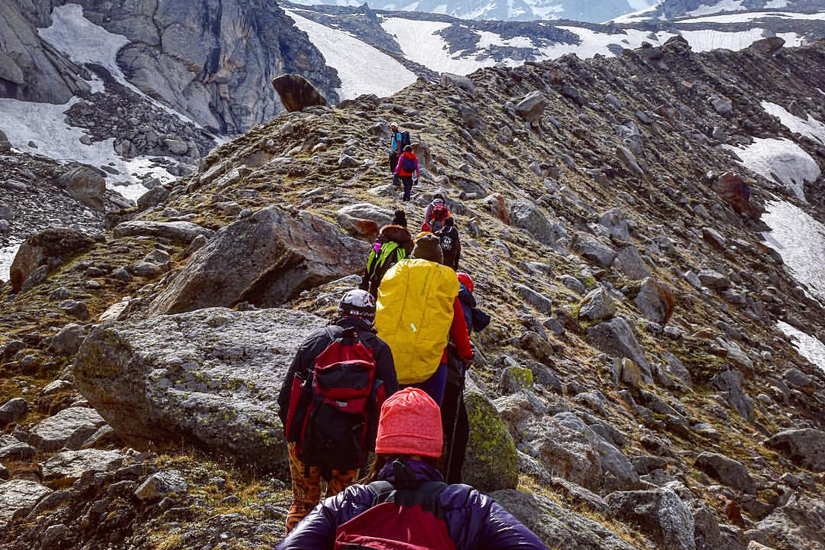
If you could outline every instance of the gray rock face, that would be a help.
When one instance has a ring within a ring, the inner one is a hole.
[[[47,482],[59,480],[63,483],[70,483],[79,478],[87,471],[98,472],[110,471],[120,466],[123,461],[123,456],[120,452],[92,449],[84,449],[82,450],[66,451],[58,453],[49,458],[42,466],[43,479]]]
[[[825,432],[811,428],[786,430],[773,435],[764,442],[765,446],[779,452],[801,466],[816,472],[825,471]]]
[[[156,314],[174,313],[212,306],[232,306],[245,300],[259,307],[270,307],[280,305],[305,289],[361,271],[370,246],[365,242],[345,236],[335,226],[304,211],[294,214],[274,206],[260,210],[253,215],[221,228],[210,242],[192,255],[187,265],[152,304],[152,309]]]
[[[285,74],[273,79],[272,84],[278,94],[285,109],[290,112],[300,111],[309,106],[325,106],[329,104],[321,93],[305,78],[299,74]]]
[[[442,86],[447,88],[455,86],[460,88],[471,94],[476,91],[475,85],[471,79],[466,76],[449,73],[442,73],[440,82]]]
[[[26,514],[44,497],[53,491],[51,489],[33,481],[17,479],[0,483],[0,520],[8,521]]]
[[[746,467],[739,462],[723,455],[709,452],[702,452],[696,459],[696,466],[703,471],[712,477],[719,480],[724,484],[749,494],[756,494],[756,489],[755,484]]]
[[[630,241],[630,234],[628,222],[624,218],[623,212],[618,208],[614,208],[601,215],[599,219],[599,224],[607,228],[610,233],[617,238],[626,241]]]
[[[10,271],[10,281],[15,292],[21,291],[24,283],[39,267],[47,265],[59,265],[65,259],[74,254],[93,247],[94,241],[82,232],[67,228],[49,228],[28,238],[19,248],[12,263]]]
[[[820,495],[811,497],[797,492],[792,495],[786,504],[778,508],[754,527],[776,544],[776,548],[781,548],[813,550],[820,550],[825,547],[825,503]]]
[[[86,334],[83,326],[73,323],[65,326],[54,336],[49,340],[49,350],[61,355],[72,355],[78,350]]]
[[[106,190],[106,182],[104,176],[98,171],[86,166],[79,166],[62,175],[58,181],[59,185],[64,188],[69,195],[79,202],[95,210],[104,210]]]
[[[283,379],[298,346],[311,330],[326,324],[323,319],[293,310],[272,309],[238,312],[220,308],[210,308],[182,314],[99,326],[89,336],[79,351],[73,369],[77,388],[123,438],[141,447],[152,441],[178,441],[185,439],[220,454],[227,454],[252,463],[263,470],[286,472],[282,425],[277,415],[276,399]]]
[[[651,368],[643,350],[637,341],[630,323],[625,318],[617,317],[600,323],[587,329],[586,339],[590,344],[604,352],[614,356],[626,357],[634,361],[641,369],[644,380],[648,383],[652,383]]]
[[[534,90],[516,105],[516,111],[519,116],[529,123],[534,123],[540,119],[544,111],[549,104],[549,101],[545,95],[538,90]]]
[[[581,232],[578,232],[573,235],[572,249],[586,259],[606,269],[611,266],[616,257],[616,251],[610,247],[602,243],[590,234]]]
[[[167,104],[208,128],[231,134],[244,132],[256,124],[272,118],[282,109],[277,93],[270,83],[274,77],[286,73],[300,73],[316,86],[334,103],[339,99],[334,89],[341,85],[335,70],[327,67],[320,53],[277,4],[258,0],[210,0],[192,3],[187,0],[175,0],[159,3],[154,0],[117,0],[110,2],[80,0],[85,17],[109,31],[126,36],[131,41],[118,52],[117,61],[129,81],[150,96],[162,98]]]
[[[470,391],[465,394],[465,399],[470,427],[470,436],[465,460],[462,470],[463,481],[485,492],[515,488],[518,483],[518,457],[514,442],[495,407],[480,391]]]
[[[523,229],[541,243],[551,246],[555,246],[558,240],[564,237],[566,234],[565,230],[558,224],[550,222],[539,208],[530,202],[521,200],[512,204],[510,215],[511,224],[515,227]]]
[[[182,221],[163,222],[136,220],[121,223],[114,228],[113,233],[115,237],[150,237],[166,239],[176,243],[189,244],[197,237],[201,235],[209,239],[215,232],[190,222]]]
[[[662,283],[651,277],[647,277],[642,282],[638,293],[634,299],[633,302],[647,319],[659,324],[665,324],[669,320],[674,308],[674,300],[672,292]]]
[[[178,470],[168,470],[156,473],[151,476],[135,490],[135,496],[142,501],[154,501],[159,500],[170,495],[182,495],[188,491],[188,485]]]
[[[712,380],[713,386],[724,392],[726,399],[738,414],[747,420],[750,420],[754,411],[754,404],[750,397],[743,391],[742,386],[743,375],[737,370],[728,370],[715,376]]]
[[[615,313],[616,309],[615,304],[611,296],[605,289],[600,287],[589,292],[583,299],[580,304],[579,313],[579,318],[591,322],[597,322],[612,317]]]
[[[660,488],[656,490],[615,492],[605,498],[612,516],[623,521],[628,521],[637,524],[641,530],[649,535],[657,542],[665,547],[677,550],[695,550],[694,529],[694,520],[690,510],[671,488]]]
[[[722,291],[730,287],[730,280],[722,274],[712,270],[703,270],[698,273],[698,277],[702,284],[710,289]]]
[[[644,262],[639,253],[638,249],[633,245],[626,245],[618,248],[617,253],[613,267],[621,272],[628,278],[632,280],[641,280],[650,276],[650,270]]]
[[[77,449],[106,422],[94,409],[82,407],[72,407],[61,411],[55,415],[45,419],[36,425],[30,434],[29,439],[30,443],[42,451],[54,451],[66,447],[70,449]]]
[[[13,398],[0,406],[0,428],[3,428],[10,423],[15,422],[25,414],[29,409],[27,401],[22,398]]]
[[[520,284],[516,284],[515,289],[519,296],[526,302],[544,314],[549,315],[552,313],[553,302],[549,298],[542,294],[533,290],[525,285]]]

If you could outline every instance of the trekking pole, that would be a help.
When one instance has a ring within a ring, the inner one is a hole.
[[[456,435],[458,421],[461,405],[463,401],[463,393],[465,385],[465,378],[466,374],[463,362],[459,360],[460,368],[460,380],[458,396],[457,396],[449,445],[448,457],[445,477],[447,480],[450,476],[451,469],[454,452],[454,446]]]

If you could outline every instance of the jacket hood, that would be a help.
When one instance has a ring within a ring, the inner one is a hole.
[[[384,225],[379,232],[379,237],[383,237],[387,241],[395,241],[402,245],[412,242],[412,236],[408,229],[398,225]]]
[[[460,284],[460,288],[459,292],[458,297],[461,303],[466,305],[471,308],[474,308],[478,305],[474,296],[464,285],[465,284]]]
[[[408,472],[413,475],[418,482],[434,481],[444,481],[442,474],[434,467],[426,463],[417,460],[407,459],[402,461]],[[397,461],[386,464],[379,473],[378,478],[392,483],[396,481],[396,474],[394,465]]]

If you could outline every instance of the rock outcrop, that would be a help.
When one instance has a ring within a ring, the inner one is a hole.
[[[87,250],[93,246],[94,241],[82,232],[67,228],[51,228],[43,231],[29,238],[21,245],[16,254],[10,270],[10,279],[12,287],[16,292],[21,291],[28,278],[40,267],[47,271],[57,266],[74,254]]]
[[[298,74],[287,74],[276,77],[271,83],[278,93],[280,99],[285,109],[289,112],[300,111],[309,106],[324,106],[329,104],[321,93],[305,78]]]

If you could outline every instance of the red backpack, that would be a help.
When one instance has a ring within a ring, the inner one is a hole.
[[[439,499],[440,494],[448,485],[442,482],[426,482],[411,490],[397,490],[388,481],[376,481],[367,486],[375,495],[372,507],[337,528],[334,550],[457,550],[449,534]]]
[[[297,372],[293,383],[286,425],[287,441],[298,443],[298,456],[306,466],[316,466],[328,478],[333,470],[353,470],[364,466],[369,452],[374,449],[379,410],[386,396],[383,381],[375,379],[376,365],[372,349],[363,344],[363,338],[374,337],[371,333],[358,334],[354,328],[345,329],[337,339],[331,329],[326,327],[331,343],[316,359],[313,370],[302,377]]]

